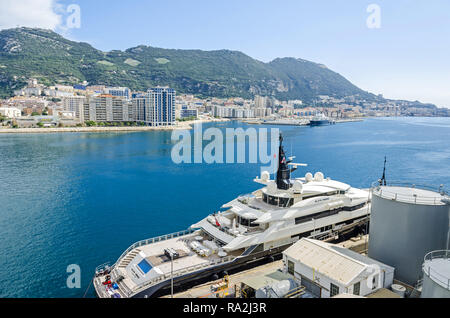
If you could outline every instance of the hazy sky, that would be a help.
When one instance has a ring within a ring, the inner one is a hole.
[[[19,26],[39,26],[53,29],[74,40],[87,42],[102,50],[124,49],[142,44],[167,48],[215,50],[220,49],[239,50],[255,58],[266,62],[278,57],[297,57],[324,64],[342,75],[361,88],[388,98],[419,100],[450,108],[450,1],[446,0],[388,0],[384,1],[344,0],[239,0],[146,0],[130,0],[126,1],[108,0],[0,0],[0,29]],[[67,28],[67,7],[71,4],[78,4],[81,10],[81,28]],[[366,12],[370,4],[376,4],[380,9],[380,28],[368,28],[367,21],[372,12]]]

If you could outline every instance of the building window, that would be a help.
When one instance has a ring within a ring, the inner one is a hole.
[[[330,286],[330,297],[331,297],[335,296],[339,294],[339,287],[331,283]]]
[[[355,284],[354,283],[353,294],[359,296],[360,294],[360,282],[359,282]]]
[[[289,260],[288,261],[288,273],[292,275],[294,275],[294,262],[293,262]]]
[[[379,275],[377,275],[373,277],[372,282],[372,286],[373,286],[372,288],[373,290],[377,288],[378,286],[377,282],[378,276]]]

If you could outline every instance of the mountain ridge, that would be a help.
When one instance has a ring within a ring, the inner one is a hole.
[[[71,41],[50,30],[31,28],[14,28],[0,31],[0,96],[11,96],[13,91],[25,85],[27,79],[32,77],[47,85],[62,84],[76,84],[86,80],[93,85],[127,86],[134,90],[143,90],[156,85],[168,85],[180,92],[209,97],[236,97],[251,98],[255,95],[273,96],[281,100],[296,99],[311,101],[321,94],[339,98],[355,95],[368,100],[376,100],[375,95],[362,90],[339,74],[328,69],[325,65],[293,57],[277,58],[267,63],[255,59],[239,51],[225,49],[212,51],[196,50],[167,49],[141,45],[124,50],[100,51],[88,43]]]

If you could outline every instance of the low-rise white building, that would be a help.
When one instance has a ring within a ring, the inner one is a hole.
[[[21,116],[21,110],[17,108],[13,107],[0,107],[0,114],[3,116],[10,118],[17,118]]]
[[[366,296],[376,291],[381,288],[388,288],[392,285],[394,277],[394,268],[345,248],[335,245],[311,239],[303,238],[283,252],[284,271],[294,276],[311,293],[316,297],[327,298],[343,293],[361,296]]]

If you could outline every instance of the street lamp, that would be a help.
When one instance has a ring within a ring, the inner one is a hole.
[[[168,252],[170,253],[171,259],[171,298],[173,298],[173,255],[172,251]]]

